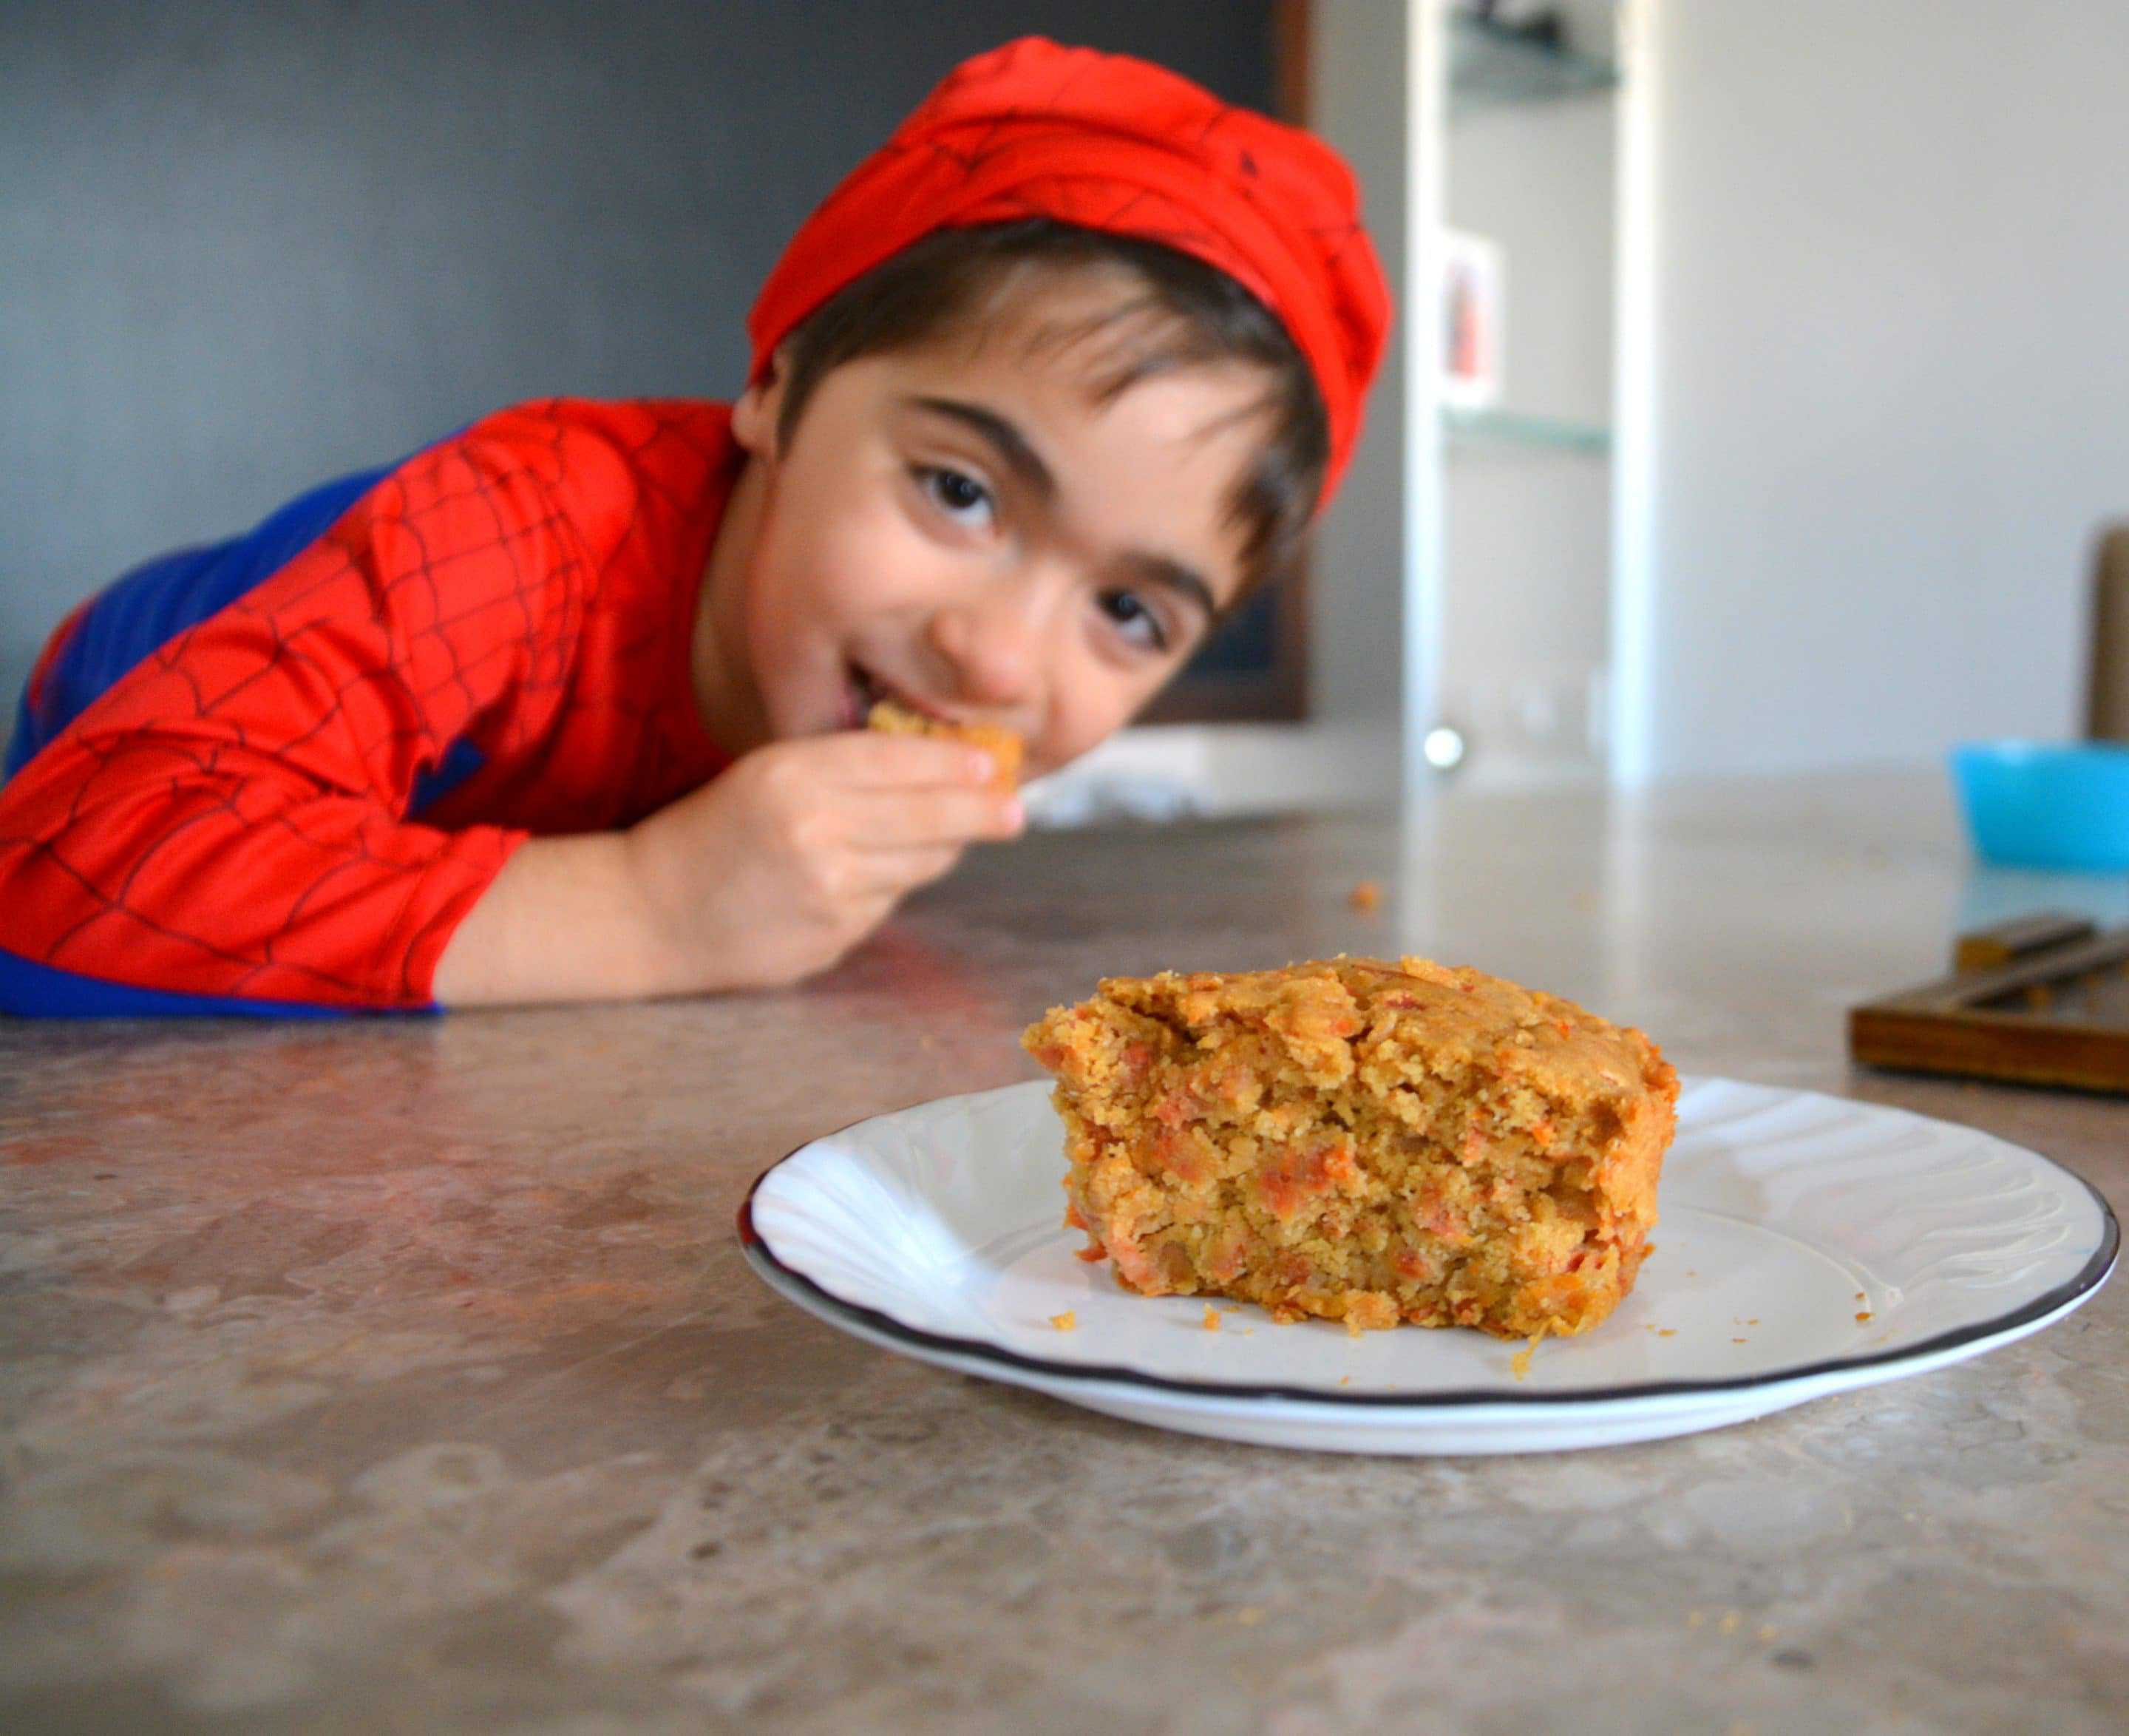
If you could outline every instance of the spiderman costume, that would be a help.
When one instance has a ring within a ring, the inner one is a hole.
[[[453,931],[525,837],[622,827],[703,783],[727,762],[698,720],[688,653],[697,591],[733,472],[727,410],[714,403],[556,401],[503,411],[398,465],[317,489],[235,541],[150,562],[83,606],[54,636],[25,690],[0,797],[0,1007],[18,1013],[301,1013],[428,1008],[433,969]]]
[[[506,410],[396,465],[315,489],[240,539],[152,561],[85,605],[60,627],[30,680],[0,789],[0,1010],[26,1013],[316,1013],[429,1008],[435,970],[457,927],[526,837],[626,827],[707,781],[728,763],[698,717],[691,683],[693,626],[702,576],[741,461],[726,408],[706,403],[553,401]],[[1346,468],[1388,336],[1389,300],[1349,169],[1327,145],[1145,63],[1026,37],[964,63],[812,213],[769,277],[748,321],[755,385],[800,322],[875,266],[934,230],[1041,219],[1163,243],[1225,272],[1278,315],[1320,389],[1331,446],[1319,508]]]

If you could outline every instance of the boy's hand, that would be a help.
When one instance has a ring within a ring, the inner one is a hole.
[[[988,753],[964,743],[928,737],[848,733],[777,743],[745,756],[712,782],[625,832],[531,839],[521,846],[454,934],[434,973],[434,999],[448,1006],[611,999],[787,984],[826,967],[869,932],[908,890],[947,871],[969,841],[1012,837],[1023,825],[1018,799],[991,787],[995,769]]]
[[[953,741],[855,732],[776,743],[749,754],[712,782],[638,824],[626,836],[626,850],[665,979],[652,992],[789,984],[830,966],[876,927],[907,893],[950,870],[969,842],[1014,837],[1024,823],[1017,799],[990,788],[996,768],[986,751]]]

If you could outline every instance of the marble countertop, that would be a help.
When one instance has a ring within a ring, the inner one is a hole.
[[[1588,792],[1446,796],[1398,820],[1323,818],[1044,836],[969,863],[831,976],[795,993],[652,1006],[328,1024],[0,1026],[0,1720],[13,1729],[793,1730],[1697,1732],[2121,1731],[2129,1715],[2129,1290],[2120,1282],[2059,1327],[1974,1362],[1693,1438],[1556,1457],[1408,1461],[1290,1454],[1160,1433],[904,1361],[837,1334],[771,1295],[741,1262],[733,1211],[755,1172],[804,1138],[889,1106],[1031,1076],[1015,1037],[1025,1020],[1112,972],[1245,966],[1336,951],[1422,951],[1535,982],[1650,1029],[1683,1070],[1838,1091],[1974,1124],[2048,1153],[2129,1205],[2129,1104],[2102,1098],[1850,1073],[1841,1047],[1848,1003],[1938,974],[1953,930],[2052,899],[2108,908],[2122,889],[1972,870],[1935,780],[1868,779],[1704,787],[1627,801]],[[1362,878],[1386,891],[1374,915],[1347,902]]]

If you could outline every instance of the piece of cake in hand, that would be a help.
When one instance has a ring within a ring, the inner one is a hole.
[[[1506,1338],[1581,1333],[1605,1318],[1629,1290],[1649,1249],[1661,1160],[1674,1130],[1678,1077],[1650,1040],[1561,999],[1477,971],[1417,960],[1338,959],[1247,973],[1105,980],[1088,1002],[1053,1010],[1023,1035],[1026,1050],[1058,1079],[1053,1099],[1066,1128],[1068,1223],[1085,1232],[1125,1285],[1145,1295],[1214,1294],[1260,1303],[1283,1320],[1316,1315],[1360,1328],[1464,1324]]]
[[[1017,787],[1024,751],[1023,740],[1017,733],[999,726],[979,723],[951,723],[928,717],[891,701],[881,700],[870,707],[866,720],[869,729],[892,734],[919,734],[963,741],[988,753],[996,768],[993,785],[1002,793],[1009,793]]]

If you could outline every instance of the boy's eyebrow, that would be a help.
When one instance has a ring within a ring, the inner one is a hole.
[[[1012,421],[981,405],[960,400],[929,396],[914,396],[905,401],[912,406],[960,422],[984,439],[997,453],[1002,462],[1019,476],[1025,484],[1046,501],[1055,497],[1056,482],[1050,467]]]
[[[1158,586],[1179,594],[1201,610],[1208,620],[1217,621],[1222,609],[1208,581],[1195,570],[1169,557],[1135,551],[1121,557],[1118,564],[1141,583]]]

